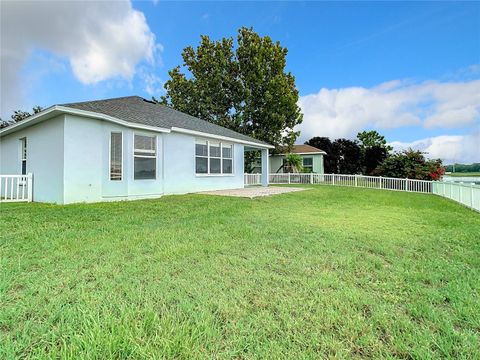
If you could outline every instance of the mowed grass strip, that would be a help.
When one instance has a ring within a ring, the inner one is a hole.
[[[157,200],[60,206],[40,204],[1,204],[0,212],[0,358],[68,358],[72,359],[175,358],[354,358],[380,357],[403,358],[480,358],[480,215],[450,201],[431,195],[336,187],[318,186],[305,191],[252,200],[247,199],[201,195],[167,196]]]

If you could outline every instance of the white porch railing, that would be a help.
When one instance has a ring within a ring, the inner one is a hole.
[[[451,199],[475,210],[480,211],[480,185],[458,183],[396,178],[355,175],[333,174],[297,173],[276,173],[274,174],[269,174],[269,184],[313,184],[326,185],[347,186],[367,188],[411,192],[434,194]],[[261,174],[245,174],[245,185],[261,185]]]
[[[245,173],[244,176],[244,183],[246,186],[257,185],[261,185],[261,174],[255,173],[257,174],[251,174]]]
[[[31,173],[25,175],[0,175],[0,202],[11,202],[32,201],[33,196],[33,192],[32,181],[33,177]]]

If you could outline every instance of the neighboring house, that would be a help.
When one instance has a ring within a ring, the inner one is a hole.
[[[244,151],[262,150],[262,185],[268,185],[268,152],[273,146],[236,132],[138,97],[133,96],[113,99],[58,105],[53,106],[20,122],[0,130],[0,174],[20,174],[33,173],[33,201],[61,203],[92,202],[156,197],[166,194],[177,194],[210,190],[244,188]]]
[[[302,159],[303,163],[304,172],[310,172],[324,174],[324,161],[323,157],[327,154],[324,151],[309,145],[294,145],[290,153],[294,153],[299,155]],[[270,156],[270,173],[281,173],[286,172],[282,166],[285,160],[285,154],[279,154]]]

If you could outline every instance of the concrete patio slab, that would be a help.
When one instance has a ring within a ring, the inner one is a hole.
[[[249,187],[236,189],[220,190],[212,191],[200,192],[200,194],[240,197],[251,198],[281,194],[285,193],[301,191],[309,189],[307,188],[281,187],[267,186],[269,187]]]

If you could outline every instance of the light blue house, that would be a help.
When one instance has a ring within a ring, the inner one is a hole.
[[[310,173],[324,174],[324,157],[327,153],[322,150],[309,145],[303,144],[305,145],[294,145],[289,152],[300,156],[302,160],[303,172]],[[284,168],[285,158],[286,154],[277,154],[270,156],[269,162],[270,164],[270,173],[284,173],[289,172]]]
[[[328,154],[322,150],[305,144],[303,145],[295,145],[287,152],[299,155],[302,160],[302,172],[322,174],[324,173],[324,156]],[[287,153],[271,154],[269,160],[269,168],[271,174],[282,173],[287,173],[291,171],[284,166]],[[262,173],[262,163],[260,158],[259,160],[254,162],[251,172],[254,173]]]
[[[104,100],[58,105],[53,106],[20,122],[0,131],[0,174],[33,174],[33,201],[64,204],[79,202],[93,202],[158,197],[165,194],[178,194],[211,190],[244,188],[244,151],[262,150],[262,185],[268,185],[268,152],[273,146],[236,132],[154,103],[135,96]]]

